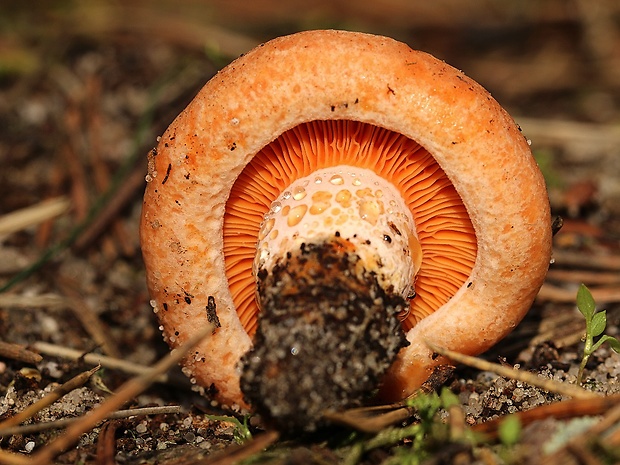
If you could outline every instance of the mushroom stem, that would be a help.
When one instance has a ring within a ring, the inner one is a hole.
[[[308,176],[300,177],[284,190],[272,204],[260,227],[253,271],[259,283],[264,270],[268,272],[286,257],[287,253],[297,251],[303,244],[328,242],[334,237],[347,240],[360,256],[364,269],[375,272],[380,285],[389,293],[399,295],[405,298],[413,293],[414,279],[422,261],[422,254],[412,214],[397,188],[372,170],[345,165],[316,170]]]
[[[401,348],[407,344],[398,316],[407,312],[416,273],[421,261],[421,252],[411,214],[395,187],[372,171],[348,166],[339,166],[317,171],[294,182],[275,201],[261,226],[254,267],[257,284],[257,299],[261,312],[253,349],[243,358],[242,390],[252,405],[282,430],[316,430],[324,411],[353,407],[370,396]]]

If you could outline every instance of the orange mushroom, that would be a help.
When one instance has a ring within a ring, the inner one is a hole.
[[[174,347],[187,340],[198,327],[215,321],[217,328],[184,362],[184,370],[195,384],[224,405],[255,409],[283,428],[315,429],[324,410],[354,406],[378,389],[385,400],[402,399],[416,389],[444,359],[433,356],[425,341],[468,354],[482,353],[510,332],[525,315],[544,279],[550,258],[551,240],[550,212],[544,181],[516,124],[482,87],[451,66],[389,38],[342,31],[308,31],[272,40],[231,63],[213,78],[165,132],[151,157],[140,232],[149,290],[167,342]]]

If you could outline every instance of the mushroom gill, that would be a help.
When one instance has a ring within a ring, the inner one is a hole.
[[[226,207],[224,222],[224,252],[228,282],[241,323],[248,334],[255,334],[259,311],[255,297],[255,281],[252,270],[260,226],[272,203],[293,181],[323,168],[345,164],[370,169],[396,187],[413,215],[423,257],[422,264],[415,281],[415,297],[410,302],[410,310],[402,317],[402,328],[406,332],[445,303],[463,284],[471,272],[477,253],[475,232],[465,207],[451,182],[430,153],[414,141],[398,133],[366,123],[347,120],[327,120],[303,123],[285,132],[258,153],[244,169],[232,188]]]

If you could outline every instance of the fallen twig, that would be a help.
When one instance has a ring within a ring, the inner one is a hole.
[[[583,416],[602,415],[611,408],[620,405],[620,395],[612,395],[610,396],[601,396],[585,399],[573,399],[540,406],[524,411],[517,412],[513,414],[519,419],[522,426],[547,418],[566,419]],[[500,423],[504,420],[504,416],[475,425],[471,428],[476,432],[483,433],[494,439],[497,435],[497,429]]]
[[[588,254],[558,250],[554,250],[553,255],[555,262],[555,266],[568,266],[580,268],[599,269],[614,271],[620,271],[620,255],[606,254]]]
[[[117,410],[149,387],[160,374],[164,373],[179,362],[189,351],[213,331],[213,324],[207,324],[204,328],[178,348],[161,360],[147,373],[131,379],[125,383],[105,402],[69,426],[63,435],[57,438],[32,456],[34,463],[48,463],[57,455],[76,442],[81,435],[109,416],[112,412]]]
[[[41,308],[60,309],[68,307],[69,304],[64,297],[57,294],[50,293],[46,294],[34,295],[6,294],[0,294],[0,308],[16,308],[20,309],[35,308]]]
[[[587,283],[591,285],[597,285],[620,284],[620,273],[613,271],[591,271],[580,269],[550,269],[547,274],[547,280],[575,283]]]
[[[30,458],[24,455],[7,451],[0,449],[0,464],[7,465],[32,465]]]
[[[142,375],[150,372],[153,368],[146,366],[137,364],[125,360],[94,353],[89,353],[40,341],[33,344],[33,348],[42,354],[55,357],[71,360],[84,360],[87,364],[100,365],[105,368],[116,370],[135,375]],[[168,377],[165,373],[161,373],[155,378],[155,382],[166,383],[169,381]]]
[[[16,360],[29,364],[34,364],[39,363],[42,359],[41,355],[38,354],[29,350],[25,347],[19,344],[17,344],[0,341],[0,357]]]
[[[550,301],[564,303],[575,303],[576,286],[570,289],[557,286],[550,283],[545,283],[540,290],[537,296],[537,300]],[[616,286],[612,286],[610,287],[593,287],[590,289],[593,296],[597,303],[601,303],[620,302],[620,287]]]
[[[585,334],[585,325],[582,317],[576,309],[573,311],[565,312],[552,315],[543,319],[540,324],[535,335],[530,338],[530,345],[535,346],[546,341],[553,341],[553,345],[558,349],[579,343]]]
[[[75,418],[65,418],[53,421],[20,426],[14,426],[0,429],[0,437],[6,437],[19,434],[31,434],[54,429],[60,429],[66,427],[79,420],[80,416]],[[150,407],[130,409],[121,410],[111,413],[106,419],[119,419],[128,418],[134,416],[140,416],[164,414],[170,414],[181,413],[181,406],[158,406],[156,407]]]
[[[538,144],[557,144],[563,146],[575,144],[586,144],[590,146],[616,148],[620,143],[620,127],[617,125],[603,125],[592,123],[586,123],[564,120],[548,120],[522,117],[518,118],[518,122],[526,135],[530,138],[537,141]]]
[[[97,465],[116,465],[115,454],[116,456],[116,431],[120,424],[119,420],[108,420],[102,425],[97,442]]]
[[[560,382],[550,379],[544,378],[532,373],[493,363],[453,351],[435,345],[427,341],[427,346],[436,353],[446,357],[451,360],[483,371],[490,371],[502,376],[512,379],[524,382],[549,392],[553,392],[578,399],[588,399],[601,397],[601,395],[592,391],[588,391],[576,385]]]
[[[583,282],[588,285],[595,300],[600,303],[620,302],[620,273],[620,255],[609,254],[605,255],[561,250],[554,250],[554,264],[547,274],[547,279],[537,295],[537,300],[565,303],[574,303],[578,285]],[[566,283],[566,287],[561,286]]]
[[[4,215],[0,217],[0,239],[4,236],[21,230],[30,226],[36,225],[62,214],[68,210],[70,206],[69,200],[65,197],[57,197],[57,198],[46,200],[35,205],[24,208]]]
[[[94,373],[100,369],[100,365],[91,370],[81,373],[57,388],[36,402],[27,407],[22,411],[0,423],[0,436],[3,436],[3,430],[12,426],[20,424],[30,418],[43,409],[47,407],[68,393],[75,389],[84,385],[91,377]]]
[[[579,459],[579,463],[603,463],[594,457],[591,447],[597,442],[603,442],[603,434],[607,431],[616,426],[620,421],[620,395],[609,396],[615,400],[613,407],[609,411],[610,406],[602,410],[599,414],[607,411],[603,418],[584,433],[568,442],[565,447],[546,457],[541,461],[541,465],[545,465],[566,464],[571,456],[575,456]],[[592,457],[597,461],[588,460]]]

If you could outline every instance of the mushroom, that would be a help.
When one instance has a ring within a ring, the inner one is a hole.
[[[183,370],[197,387],[223,405],[257,411],[280,428],[315,430],[324,411],[352,407],[377,393],[382,400],[402,400],[423,383],[435,367],[448,361],[431,353],[424,341],[468,354],[482,353],[508,334],[525,315],[543,281],[550,260],[551,240],[550,213],[544,180],[518,127],[486,90],[459,71],[429,55],[386,37],[343,31],[309,31],[271,40],[237,59],[213,77],[169,127],[150,156],[141,226],[141,238],[149,291],[166,341],[175,348],[208,322],[217,324],[214,333],[185,358]]]

